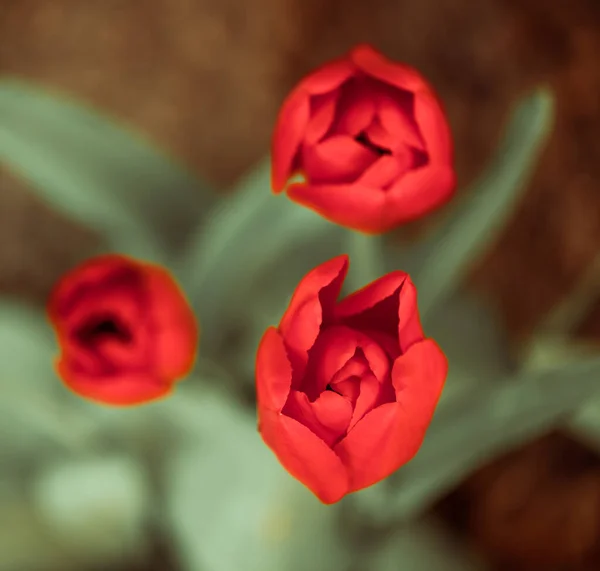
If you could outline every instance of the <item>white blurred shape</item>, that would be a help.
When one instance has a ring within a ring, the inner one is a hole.
[[[185,398],[183,392],[169,401],[178,420],[189,419],[196,443],[178,453],[169,465],[167,481],[167,510],[185,571],[303,571],[307,569],[343,569],[347,563],[348,550],[342,551],[336,532],[339,515],[338,506],[324,506],[306,489],[285,471],[262,441],[257,431],[255,418],[219,395],[206,393],[197,399]]]
[[[144,538],[144,525],[147,519],[150,499],[149,487],[143,472],[136,463],[126,458],[112,457],[63,463],[47,469],[40,474],[34,485],[33,500],[40,518],[60,543],[69,551],[89,561],[92,557],[100,558],[104,561],[138,554]]]

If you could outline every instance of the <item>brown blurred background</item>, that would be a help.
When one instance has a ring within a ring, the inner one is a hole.
[[[145,0],[0,0],[0,74],[27,78],[80,97],[140,131],[223,189],[265,154],[277,109],[289,88],[312,67],[362,41],[369,41],[389,56],[417,66],[437,88],[446,106],[455,137],[458,174],[463,188],[483,169],[514,102],[535,84],[549,83],[557,93],[558,115],[555,132],[521,208],[494,250],[472,276],[472,283],[495,304],[516,342],[524,339],[554,305],[574,288],[600,248],[600,4],[595,0],[328,0]],[[463,526],[491,557],[512,569],[600,569],[600,564],[587,561],[600,541],[600,471],[593,460],[583,461],[573,445],[561,436],[551,437],[492,466],[463,487],[462,517],[479,523]],[[38,203],[23,184],[0,166],[0,291],[42,302],[54,278],[92,249],[95,237]],[[600,342],[600,291],[596,307],[583,321],[578,333]],[[529,485],[537,497],[511,508],[501,504]],[[559,545],[558,536],[569,544],[541,562],[531,555],[540,546]],[[556,468],[566,456],[575,458],[564,475]],[[539,521],[559,522],[540,531]],[[514,524],[506,526],[507,509]],[[545,510],[563,511],[547,517]],[[567,521],[577,529],[565,531]]]

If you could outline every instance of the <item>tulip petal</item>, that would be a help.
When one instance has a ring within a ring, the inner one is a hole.
[[[292,200],[314,210],[325,218],[337,224],[368,233],[375,234],[385,232],[394,226],[392,214],[387,207],[386,192],[380,189],[366,186],[358,183],[337,185],[299,184],[290,185],[287,190],[288,197]]]
[[[389,334],[383,331],[378,331],[370,329],[362,329],[362,332],[369,337],[379,345],[393,362],[401,353],[398,342],[398,337],[396,333]]]
[[[67,328],[69,337],[75,337],[83,329],[89,328],[94,322],[99,323],[113,319],[117,320],[124,326],[131,328],[138,326],[146,321],[145,308],[147,304],[144,286],[139,282],[136,288],[115,288],[109,284],[99,283],[93,291],[89,291],[85,297],[79,297],[78,305],[72,308],[67,314],[63,314],[58,320],[62,328]]]
[[[368,371],[368,366],[366,362],[362,362],[355,360],[351,360],[332,380],[330,385],[333,390],[345,398],[354,406],[360,393],[360,380]],[[357,369],[354,375],[351,369],[355,367]]]
[[[48,311],[53,317],[62,319],[70,315],[71,311],[79,306],[82,298],[93,293],[99,284],[105,284],[108,280],[113,288],[122,289],[116,285],[121,285],[126,289],[134,282],[138,280],[139,276],[136,270],[139,265],[137,261],[121,255],[107,254],[108,255],[97,256],[81,264],[71,271],[66,273],[55,285],[49,298]]]
[[[165,270],[157,266],[147,266],[146,271],[147,289],[149,297],[148,312],[152,330],[150,334],[153,345],[153,355],[149,356],[149,360],[155,363],[156,370],[159,376],[173,380],[185,376],[193,367],[196,357],[199,340],[199,328],[194,314],[183,293],[169,273]]]
[[[306,129],[304,143],[308,145],[314,145],[319,142],[325,136],[332,126],[335,116],[337,103],[340,95],[339,91],[333,91],[322,95],[310,97],[310,119]]]
[[[347,467],[350,473],[350,491],[356,491],[371,485],[387,477],[410,460],[419,450],[441,394],[447,373],[447,362],[445,356],[433,341],[425,340],[412,346],[407,353],[396,360],[392,375],[396,388],[397,402],[382,405],[374,409],[363,418],[334,449]]]
[[[112,295],[118,296],[120,300],[118,305],[122,305],[125,312],[124,318],[138,319],[139,308],[144,302],[138,295],[142,287],[141,282],[143,278],[142,264],[136,260],[118,255],[105,255],[95,257],[81,264],[71,271],[66,273],[57,283],[53,289],[49,298],[47,309],[52,322],[60,324],[66,322],[67,318],[70,323],[77,322],[82,317],[89,314],[88,300],[93,300],[95,304],[103,300],[106,291],[110,291]],[[106,300],[106,306],[98,309],[109,312],[115,305]]]
[[[332,391],[324,391],[315,401],[311,402],[305,393],[293,390],[283,410],[283,414],[298,421],[309,429],[331,447],[344,436],[348,428],[353,412],[352,404],[344,397]]]
[[[117,255],[95,257],[65,275],[52,292],[48,305],[48,314],[56,330],[61,352],[56,368],[66,385],[82,396],[107,404],[120,405],[140,404],[160,397],[170,392],[173,382],[188,371],[193,364],[198,338],[197,325],[193,314],[182,293],[168,272],[159,266]]]
[[[324,441],[319,438],[308,428],[294,419],[272,411],[260,411],[259,430],[265,443],[275,454],[283,466],[288,472],[311,490],[323,503],[330,504],[339,501],[348,491],[348,474],[340,459]]]
[[[366,359],[358,358],[350,358],[334,376],[330,381],[329,384],[333,386],[337,386],[351,378],[360,378],[370,370],[369,365]]]
[[[341,58],[329,62],[318,68],[307,76],[300,82],[299,87],[310,95],[320,95],[337,89],[355,73],[355,69],[352,63],[346,58]]]
[[[287,189],[288,198],[315,211],[325,218],[337,224],[370,234],[378,234],[386,232],[402,224],[418,218],[443,205],[451,198],[456,186],[456,176],[450,165],[444,166],[432,163],[406,173],[387,190],[369,186],[357,181],[351,184],[292,184]]]
[[[387,191],[388,207],[395,215],[395,223],[398,224],[416,219],[433,210],[445,204],[451,197],[456,185],[456,175],[450,166],[431,163],[425,166],[407,173]]]
[[[129,369],[147,365],[152,351],[148,319],[140,301],[145,298],[143,287],[139,287],[137,292],[122,290],[105,289],[99,283],[94,295],[90,292],[86,299],[79,298],[80,305],[70,310],[68,318],[61,318],[56,323],[59,345],[83,366],[86,361],[90,367],[88,371],[92,373],[101,369],[108,370],[116,367]]]
[[[339,326],[332,326],[324,329],[319,336],[311,352],[306,376],[302,389],[313,399],[324,390],[331,381],[339,378],[338,373],[347,368],[352,360],[363,361],[368,365],[369,369],[379,381],[383,382],[389,378],[390,368],[390,361],[384,350],[368,336],[361,332],[349,327]]]
[[[430,90],[422,90],[415,93],[414,98],[414,110],[415,120],[418,125],[425,144],[425,149],[429,157],[429,162],[442,166],[449,167],[453,164],[453,144],[452,137],[448,123],[441,104],[435,95]]]
[[[357,183],[365,186],[385,189],[408,171],[411,166],[412,160],[412,154],[407,148],[404,153],[392,156],[388,155],[382,156],[367,168],[357,181]]]
[[[302,151],[302,157],[301,161],[303,172],[308,182],[317,184],[326,183],[350,183],[357,179],[367,168],[377,160],[377,153],[362,145],[349,136],[335,135],[314,146],[304,145]]]
[[[146,308],[148,302],[145,281],[145,264],[122,255],[105,255],[95,257],[81,264],[60,279],[51,293],[47,307],[48,316],[55,330],[63,357],[89,375],[105,374],[110,375],[117,369],[132,369],[146,366],[151,349]]]
[[[272,142],[271,180],[273,193],[279,193],[284,189],[288,180],[292,175],[295,169],[294,162],[305,134],[310,114],[309,94],[301,88],[296,88],[284,102],[279,113],[274,131]]]
[[[403,411],[398,403],[388,403],[373,410],[364,417],[348,432],[347,436],[334,447],[335,453],[339,456],[349,472],[350,478],[349,488],[351,492],[365,488],[387,477],[412,457],[416,453],[420,441],[415,445],[418,439],[404,435]]]
[[[443,352],[433,339],[425,339],[409,347],[408,351],[394,362],[392,373],[392,383],[395,389],[397,402],[403,405],[406,410],[415,412],[417,418],[427,416],[431,408],[435,406],[440,395],[448,372],[448,362]]]
[[[311,403],[317,420],[323,425],[338,433],[342,433],[346,431],[352,415],[352,405],[346,398],[332,391],[324,391],[317,400]]]
[[[389,60],[368,45],[360,45],[353,50],[350,55],[351,59],[356,67],[365,73],[383,82],[412,94],[414,98],[413,103],[414,122],[417,127],[424,145],[410,144],[417,149],[423,149],[428,153],[430,162],[450,167],[453,161],[453,146],[451,134],[441,103],[435,95],[431,87],[422,75],[417,71],[409,66]],[[382,123],[387,127],[389,121],[392,126],[396,119],[390,113]],[[398,109],[395,103],[391,102],[385,113]]]
[[[128,406],[146,403],[168,395],[172,390],[172,384],[167,380],[161,379],[142,372],[127,372],[111,377],[89,375],[85,372],[74,367],[65,360],[61,360],[57,365],[57,371],[62,381],[67,387],[78,395],[98,403],[116,406]]]
[[[80,347],[70,342],[62,342],[59,340],[60,351],[58,359],[58,367],[76,371],[81,371],[82,374],[92,377],[100,377],[114,374],[115,369],[104,357],[96,351],[84,350]]]
[[[384,129],[396,143],[392,143],[389,148],[396,149],[399,145],[408,146],[424,151],[427,150],[420,132],[419,124],[416,122],[414,114],[414,100],[412,94],[390,89],[383,89],[377,95],[377,113],[380,123]]]
[[[420,91],[428,87],[420,73],[410,66],[391,61],[367,44],[362,44],[355,47],[350,53],[350,59],[357,68],[369,76],[408,92]]]
[[[394,339],[401,352],[405,352],[410,346],[424,338],[418,312],[416,290],[407,273],[400,271],[395,271],[387,274],[354,293],[341,300],[336,307],[335,314],[335,320],[365,332],[371,331],[378,332]],[[376,342],[378,337],[373,337]]]
[[[353,414],[348,427],[347,428],[349,432],[368,412],[370,412],[377,403],[381,390],[381,385],[372,373],[363,376],[360,381],[360,392],[355,405]]]
[[[288,358],[282,338],[276,328],[270,327],[266,331],[259,345],[256,362],[256,386],[258,407],[280,412],[285,404],[290,392],[292,380],[292,367]]]
[[[97,357],[98,361],[102,363],[108,369],[130,370],[146,366],[153,362],[152,347],[149,342],[148,334],[143,330],[143,325],[132,332],[127,340],[123,340],[112,333],[106,334],[96,334],[96,338],[91,340],[88,347],[75,347],[71,345],[69,351],[73,351],[73,353],[80,353],[87,352]]]
[[[417,290],[410,278],[411,277],[407,277],[400,292],[398,314],[399,318],[398,323],[398,336],[400,348],[403,353],[406,353],[410,347],[424,339],[424,335],[420,319],[417,301]]]
[[[335,121],[332,129],[333,133],[349,135],[355,137],[365,130],[372,123],[375,116],[375,104],[374,93],[371,85],[364,82],[364,80],[357,79],[347,83],[342,89],[337,108]]]
[[[403,140],[390,132],[383,126],[379,117],[374,117],[373,121],[364,130],[362,134],[373,145],[390,153],[397,151],[400,148],[407,147]]]
[[[320,265],[312,270],[300,281],[284,314],[279,325],[279,330],[283,338],[293,370],[294,379],[300,379],[303,375],[308,359],[308,352],[317,338],[322,324],[329,319],[333,312],[334,305],[339,295],[344,280],[348,270],[348,258],[345,254],[334,258]]]

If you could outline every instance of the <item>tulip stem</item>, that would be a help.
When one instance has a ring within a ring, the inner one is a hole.
[[[350,267],[346,284],[350,292],[357,290],[385,274],[384,252],[384,241],[382,235],[369,235],[349,230],[347,236],[346,244],[348,253],[350,258]]]

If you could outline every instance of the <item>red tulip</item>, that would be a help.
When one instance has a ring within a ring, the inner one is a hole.
[[[258,349],[256,371],[259,430],[264,440],[288,471],[310,489],[324,503],[334,503],[347,494],[369,486],[387,477],[412,458],[419,449],[443,388],[447,372],[447,360],[435,342],[424,337],[419,318],[415,288],[407,274],[399,271],[389,273],[342,300],[336,302],[348,269],[348,256],[339,256],[317,267],[302,278],[278,327],[266,330]]]
[[[160,267],[117,255],[107,255],[91,259],[63,276],[52,292],[48,305],[48,315],[56,333],[61,352],[57,364],[57,370],[65,385],[79,395],[104,404],[117,405],[141,404],[164,396],[170,392],[176,380],[187,374],[193,366],[199,335],[196,320],[182,293],[168,272]]]
[[[332,222],[368,233],[382,233],[400,224],[420,217],[446,202],[451,196],[455,187],[452,139],[445,115],[432,89],[419,73],[406,65],[390,61],[369,46],[359,45],[343,58],[327,64],[303,79],[287,98],[280,111],[274,132],[272,147],[272,187],[276,194],[287,188],[287,194],[294,201],[313,209]],[[304,176],[304,183],[288,185],[290,178],[298,172]]]

